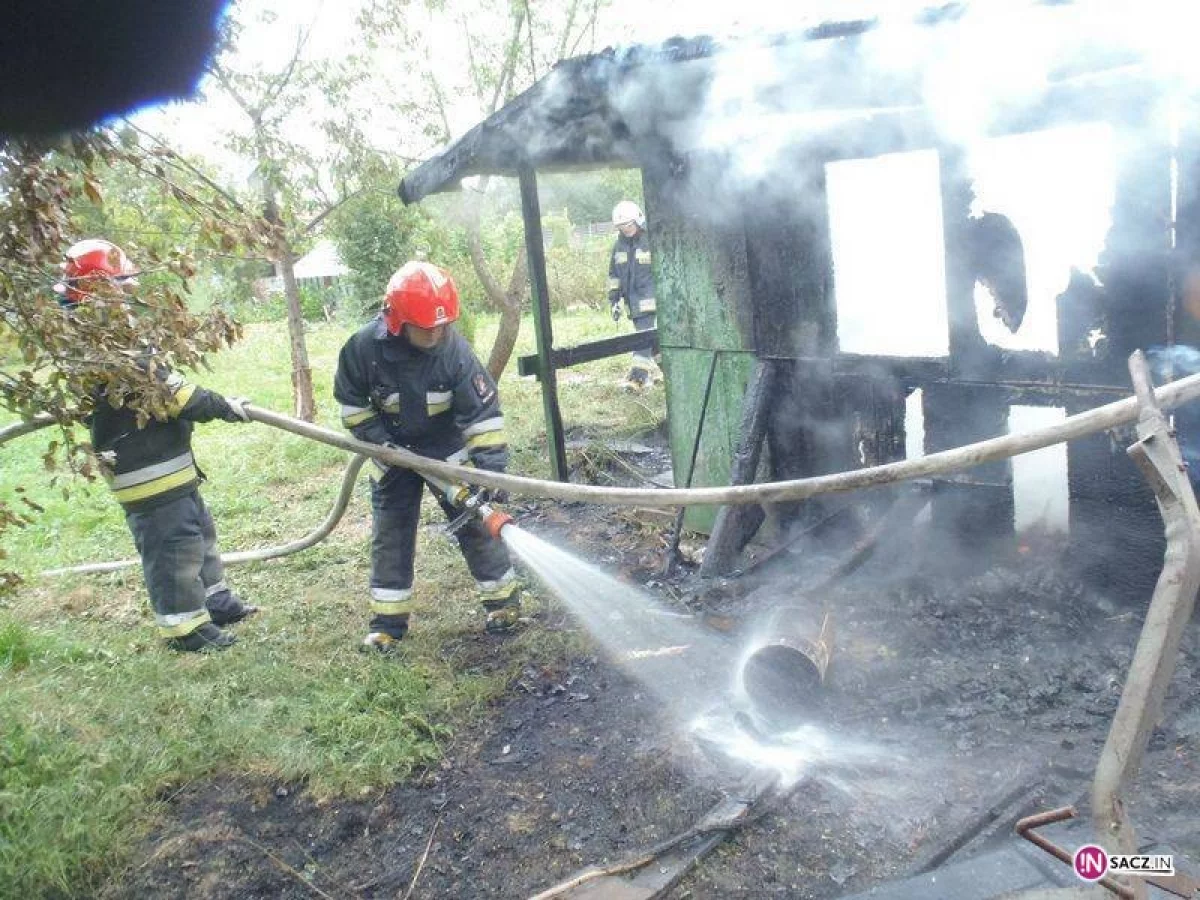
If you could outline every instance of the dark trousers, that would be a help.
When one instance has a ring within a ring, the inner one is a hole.
[[[639,349],[632,352],[631,373],[641,369],[643,379],[645,377],[644,373],[650,370],[653,357],[651,349]],[[656,319],[655,312],[636,316],[631,319],[637,332],[649,330],[655,327]]]
[[[413,583],[416,539],[420,516],[420,508],[425,482],[415,471],[393,466],[380,480],[371,479],[373,520],[371,586],[373,593],[380,589],[389,592],[408,591]],[[478,583],[499,582],[511,571],[511,561],[503,543],[491,537],[477,519],[472,518],[457,531],[455,536],[470,571]],[[431,489],[448,518],[454,518],[459,512],[446,501],[439,491]]]
[[[159,629],[167,637],[182,636],[190,633],[209,620],[208,608],[237,603],[224,581],[224,569],[218,552],[215,523],[197,490],[146,510],[126,513],[126,520],[141,558],[144,578]]]

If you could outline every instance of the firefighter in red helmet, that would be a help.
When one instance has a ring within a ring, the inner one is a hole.
[[[459,314],[459,296],[449,273],[427,262],[406,262],[389,280],[381,313],[349,339],[340,351],[334,389],[344,424],[357,439],[373,443],[403,447],[421,455],[500,472],[507,466],[508,453],[497,386],[463,337],[452,327]],[[405,635],[409,625],[416,539],[422,494],[427,480],[412,470],[389,466],[372,483],[373,532],[370,589],[370,624],[364,648],[388,651]],[[490,536],[479,521],[471,519],[455,533],[485,610],[485,629],[490,632],[508,631],[519,622],[520,586],[503,543]],[[428,482],[448,518],[460,512],[434,483]]]
[[[221,627],[239,621],[257,610],[243,603],[226,582],[216,543],[215,524],[198,490],[202,476],[193,456],[191,441],[193,423],[220,419],[232,422],[248,421],[244,400],[229,399],[191,383],[159,364],[154,368],[172,394],[166,419],[151,418],[140,426],[137,413],[126,404],[113,405],[102,388],[94,397],[89,423],[92,446],[117,501],[121,504],[141,559],[146,585],[159,631],[172,649],[191,651],[223,649],[234,643],[234,637]],[[66,251],[61,282],[54,287],[65,307],[71,309],[104,292],[128,292],[137,286],[137,270],[123,249],[103,239],[91,239],[78,242]],[[153,348],[140,348],[148,363],[154,353]]]

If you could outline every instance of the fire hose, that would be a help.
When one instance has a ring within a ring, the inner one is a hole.
[[[360,441],[347,434],[250,404],[245,407],[251,420],[393,466],[412,469],[430,480],[502,490],[516,496],[603,505],[667,508],[690,505],[714,505],[797,501],[823,494],[845,492],[952,473],[1134,423],[1138,417],[1137,399],[1130,397],[1071,416],[1058,423],[1032,431],[1001,436],[925,456],[862,469],[798,479],[733,486],[675,489],[610,487],[566,483],[500,473],[424,457],[407,450]],[[222,558],[228,562],[256,561],[302,550],[326,536],[345,510],[340,499],[322,525],[306,537],[283,547],[232,554]],[[1170,409],[1200,398],[1200,373],[1159,387],[1153,392],[1161,408]],[[55,423],[47,416],[0,429],[0,445],[13,438]],[[65,574],[99,570],[92,566],[53,570],[45,574]],[[342,493],[348,495],[353,482],[349,469],[343,478]],[[102,564],[102,571],[134,565],[136,561]]]

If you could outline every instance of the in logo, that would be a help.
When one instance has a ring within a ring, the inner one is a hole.
[[[1106,875],[1109,867],[1108,855],[1101,847],[1091,844],[1081,846],[1075,852],[1073,858],[1073,868],[1076,875],[1081,879],[1088,882],[1097,882]]]

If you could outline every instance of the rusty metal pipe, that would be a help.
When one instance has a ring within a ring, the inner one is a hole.
[[[1067,806],[1032,815],[1021,819],[1015,824],[1015,830],[1018,835],[1067,865],[1073,867],[1074,861],[1072,854],[1037,833],[1034,829],[1050,824],[1075,818],[1077,813],[1073,806]],[[1136,896],[1134,890],[1118,881],[1111,876],[1105,875],[1097,883],[1125,900],[1135,900]]]
[[[757,712],[774,727],[784,728],[798,724],[809,714],[822,689],[833,647],[833,629],[831,616],[827,612],[815,637],[806,611],[785,606],[772,614],[766,635],[742,662],[739,677],[747,697]]]
[[[1155,587],[1117,709],[1097,764],[1092,791],[1092,813],[1097,833],[1119,853],[1137,853],[1137,835],[1125,809],[1124,792],[1137,773],[1153,727],[1161,713],[1163,701],[1175,667],[1184,630],[1191,617],[1200,580],[1200,512],[1178,446],[1164,414],[1158,406],[1144,355],[1139,350],[1130,357],[1129,366],[1139,409],[1138,440],[1128,451],[1143,473],[1153,491],[1164,526],[1167,543],[1163,567]],[[1138,885],[1138,899],[1146,897],[1145,885]]]

